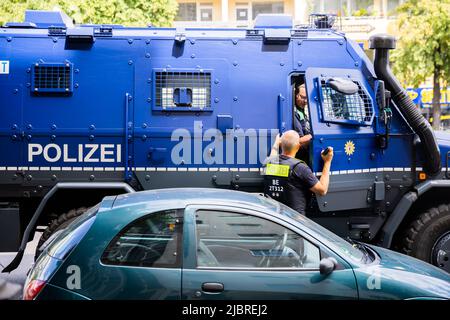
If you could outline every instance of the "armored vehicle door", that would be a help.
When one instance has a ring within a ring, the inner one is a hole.
[[[331,167],[330,187],[327,196],[317,197],[318,206],[320,211],[325,212],[367,208],[371,206],[368,193],[373,185],[375,178],[370,169],[377,167],[377,156],[375,152],[375,133],[373,124],[375,113],[375,100],[373,90],[359,70],[343,69],[308,68],[305,76],[309,104],[310,122],[313,133],[313,138],[310,150],[312,170],[318,175],[322,172],[323,162],[319,153],[328,146],[332,146],[334,150],[334,157]]]

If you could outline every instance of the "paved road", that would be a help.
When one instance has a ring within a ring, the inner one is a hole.
[[[26,279],[28,270],[29,270],[34,260],[34,253],[38,243],[41,233],[36,233],[34,238],[32,242],[28,243],[24,256],[21,263],[18,268],[10,273],[0,273],[0,279],[5,280],[9,282],[19,284],[23,288],[24,283]],[[13,259],[16,253],[0,253],[0,269],[2,269],[8,265]],[[18,294],[13,297],[13,299],[21,299],[22,293],[21,290]]]

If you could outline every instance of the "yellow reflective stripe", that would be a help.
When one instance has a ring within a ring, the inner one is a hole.
[[[268,163],[270,164],[267,164],[265,174],[267,175],[283,177],[287,177],[289,176],[289,172],[290,166],[288,165],[272,164]]]

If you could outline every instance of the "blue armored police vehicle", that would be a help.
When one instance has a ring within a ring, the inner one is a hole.
[[[106,196],[141,190],[174,187],[214,187],[256,192],[264,190],[261,164],[267,156],[277,133],[293,129],[295,86],[305,84],[308,102],[307,115],[313,139],[302,155],[317,176],[322,170],[321,151],[331,145],[334,151],[329,192],[324,196],[312,196],[307,207],[307,216],[340,235],[404,252],[450,271],[450,174],[449,169],[450,135],[434,132],[391,72],[389,66],[389,50],[395,49],[395,39],[386,35],[372,36],[370,46],[374,51],[374,62],[370,61],[361,47],[333,27],[333,16],[313,15],[308,26],[294,26],[291,17],[283,15],[259,15],[252,29],[131,28],[118,25],[77,25],[62,12],[26,11],[25,22],[11,22],[0,28],[0,251],[18,251],[16,258],[4,271],[13,270],[20,261],[27,243],[38,229],[44,230],[41,243],[57,230]]]

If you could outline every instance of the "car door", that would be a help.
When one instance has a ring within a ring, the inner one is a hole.
[[[357,290],[353,272],[348,264],[305,233],[282,220],[260,212],[224,206],[188,206],[185,213],[184,238],[184,254],[182,282],[182,299],[353,299],[357,299]],[[319,272],[320,259],[331,255],[338,260],[338,268],[326,277]]]

